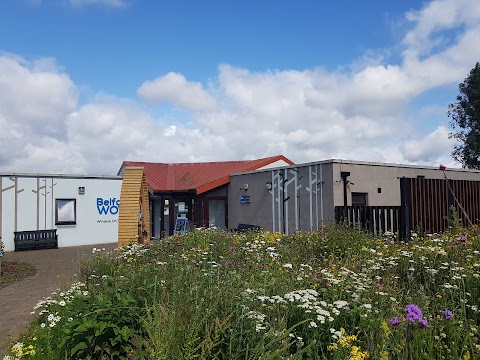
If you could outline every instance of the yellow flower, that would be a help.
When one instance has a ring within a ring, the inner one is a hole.
[[[338,348],[337,344],[332,344],[328,346],[327,345],[327,350],[330,351],[334,351],[338,350]]]
[[[338,339],[338,343],[343,347],[348,347],[350,345],[345,339],[341,337],[341,338]]]
[[[349,358],[349,360],[363,360],[368,358],[369,357],[368,352],[362,352],[358,346],[352,346]]]
[[[470,360],[471,359],[470,354],[468,351],[467,354],[466,352],[463,358],[463,360]]]
[[[32,340],[35,341],[37,340],[37,337],[33,337]]]
[[[391,334],[391,331],[389,327],[387,322],[385,321],[384,320],[381,324],[381,328],[383,332],[382,338],[383,337],[384,339],[388,339]]]
[[[389,360],[388,352],[386,351],[382,351],[381,353],[380,351],[380,356],[379,360]]]
[[[346,338],[347,342],[351,342],[357,340],[357,339],[356,335],[350,335],[346,336]]]

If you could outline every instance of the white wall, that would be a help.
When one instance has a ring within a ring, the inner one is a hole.
[[[116,206],[120,196],[122,180],[118,178],[50,177],[46,175],[37,177],[17,176],[0,176],[2,189],[1,204],[1,235],[7,251],[14,251],[14,231],[23,231],[41,229],[57,229],[59,247],[86,245],[92,245],[104,243],[115,243],[118,239],[118,210]],[[76,224],[68,225],[55,225],[55,199],[76,199]],[[114,208],[107,205],[97,206],[98,197],[110,204],[114,198]],[[15,177],[17,181],[17,205],[15,208],[15,188],[5,190],[14,184]],[[85,187],[85,195],[79,194],[79,187]],[[37,198],[37,179],[39,179],[38,185],[42,187]],[[17,223],[15,229],[15,216]]]

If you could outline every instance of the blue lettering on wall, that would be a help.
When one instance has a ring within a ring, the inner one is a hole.
[[[109,214],[114,215],[118,214],[119,208],[120,200],[115,198],[111,198],[105,199],[98,197],[97,200],[97,210],[100,215],[107,215]]]

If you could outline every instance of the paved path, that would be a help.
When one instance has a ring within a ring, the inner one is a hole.
[[[6,354],[8,343],[13,339],[17,339],[27,328],[33,317],[30,313],[39,300],[50,295],[54,291],[59,288],[64,289],[69,288],[71,284],[77,281],[77,274],[79,274],[79,260],[92,256],[92,251],[94,247],[108,250],[116,247],[116,244],[104,244],[31,251],[11,252],[5,253],[4,260],[20,260],[34,265],[37,270],[34,276],[6,287],[0,290],[0,359]]]

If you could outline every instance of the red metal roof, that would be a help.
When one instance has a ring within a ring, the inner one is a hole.
[[[190,191],[195,190],[197,194],[203,193],[229,183],[230,181],[230,174],[255,170],[276,162],[282,160],[289,164],[294,165],[292,161],[281,155],[277,156],[253,160],[228,161],[220,162],[188,163],[154,163],[144,162],[124,161],[119,172],[126,166],[139,166],[144,167],[147,182],[149,189],[155,192],[184,191]]]

